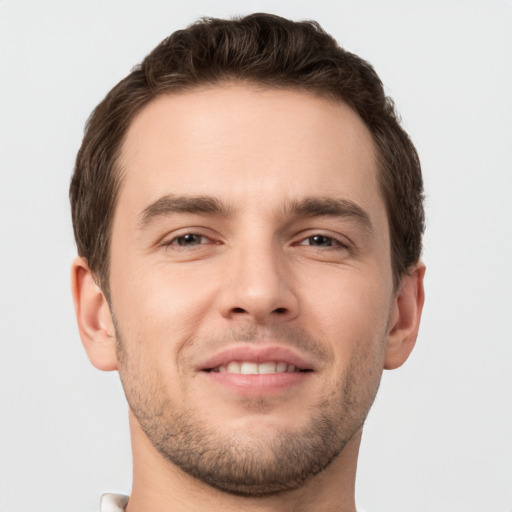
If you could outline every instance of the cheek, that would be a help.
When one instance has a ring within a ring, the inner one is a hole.
[[[353,405],[344,409],[344,414],[351,410],[356,422],[362,421],[362,417],[369,409],[375,397],[384,367],[385,345],[389,312],[389,299],[383,292],[382,283],[377,279],[372,280],[360,279],[360,276],[353,274],[339,282],[330,286],[330,300],[318,298],[317,320],[316,325],[321,325],[323,330],[317,334],[329,344],[333,354],[333,363],[326,376],[327,380],[325,389],[339,390],[341,386],[345,402]]]
[[[116,276],[112,276],[112,300],[116,317],[124,335],[132,342],[143,342],[146,348],[151,347],[151,352],[155,355],[175,358],[178,351],[195,336],[215,297],[215,285],[211,280],[205,279],[201,272],[182,271],[165,263],[159,263],[136,271],[128,272],[128,266],[124,267],[124,271],[118,272]]]
[[[367,273],[363,274],[345,269],[331,274],[328,279],[315,279],[316,287],[309,287],[309,292],[304,295],[309,297],[309,307],[304,310],[309,316],[307,322],[312,334],[328,342],[337,355],[339,364],[345,364],[358,353],[382,351],[385,338],[390,306],[390,294],[378,273],[372,276]]]
[[[132,407],[147,405],[159,409],[164,396],[173,401],[174,406],[182,404],[182,396],[187,379],[183,379],[183,368],[178,364],[180,353],[184,348],[189,346],[197,335],[202,322],[211,308],[212,299],[215,295],[212,284],[205,281],[199,273],[176,272],[167,265],[160,264],[142,270],[129,272],[127,266],[111,278],[112,300],[118,332],[122,341],[124,356],[120,358],[119,371],[128,400]],[[182,394],[175,391],[182,388]]]

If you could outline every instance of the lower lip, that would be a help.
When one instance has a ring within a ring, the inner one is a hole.
[[[289,372],[266,374],[236,374],[225,372],[201,372],[208,378],[210,382],[215,383],[232,390],[243,395],[252,395],[250,396],[273,394],[281,392],[298,385],[310,378],[312,372]]]

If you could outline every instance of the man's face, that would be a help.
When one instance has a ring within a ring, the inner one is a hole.
[[[298,92],[226,84],[157,98],[136,117],[129,130],[121,153],[122,182],[113,224],[110,270],[111,305],[117,333],[119,370],[131,409],[149,439],[162,455],[191,474],[225,491],[250,495],[264,494],[297,486],[330,464],[362,425],[377,390],[385,358],[386,340],[396,301],[392,281],[389,232],[384,202],[378,187],[375,151],[369,131],[347,105]]]

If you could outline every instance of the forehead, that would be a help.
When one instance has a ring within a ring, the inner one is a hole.
[[[374,144],[370,133],[358,115],[344,103],[324,98],[310,93],[285,89],[273,89],[237,84],[225,84],[162,96],[154,100],[137,115],[129,128],[122,147],[120,162],[123,178],[117,207],[136,214],[165,194],[213,195],[237,208],[270,208],[273,201],[287,200],[314,195],[321,196],[340,196],[372,209],[377,205],[382,211],[383,203],[377,182],[377,168]]]

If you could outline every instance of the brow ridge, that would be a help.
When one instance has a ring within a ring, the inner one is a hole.
[[[373,231],[373,226],[369,214],[360,206],[356,203],[350,200],[332,197],[306,197],[301,199],[291,201],[286,208],[286,213],[292,215],[313,217],[328,216],[332,217],[351,218],[355,220],[363,226],[367,231]]]
[[[139,216],[139,229],[143,229],[156,219],[175,213],[204,214],[228,217],[234,212],[223,202],[217,198],[205,195],[193,196],[179,196],[171,194],[167,194],[158,199],[143,210]],[[368,213],[360,206],[351,200],[332,197],[305,197],[287,202],[284,209],[285,215],[312,217],[328,216],[332,217],[353,218],[369,231],[373,231],[373,227]]]
[[[163,217],[175,213],[206,214],[218,216],[228,216],[232,213],[229,208],[219,199],[209,196],[179,196],[168,194],[163,196],[148,206],[140,213],[139,218],[138,225],[140,229],[144,229],[153,221],[160,217]]]

